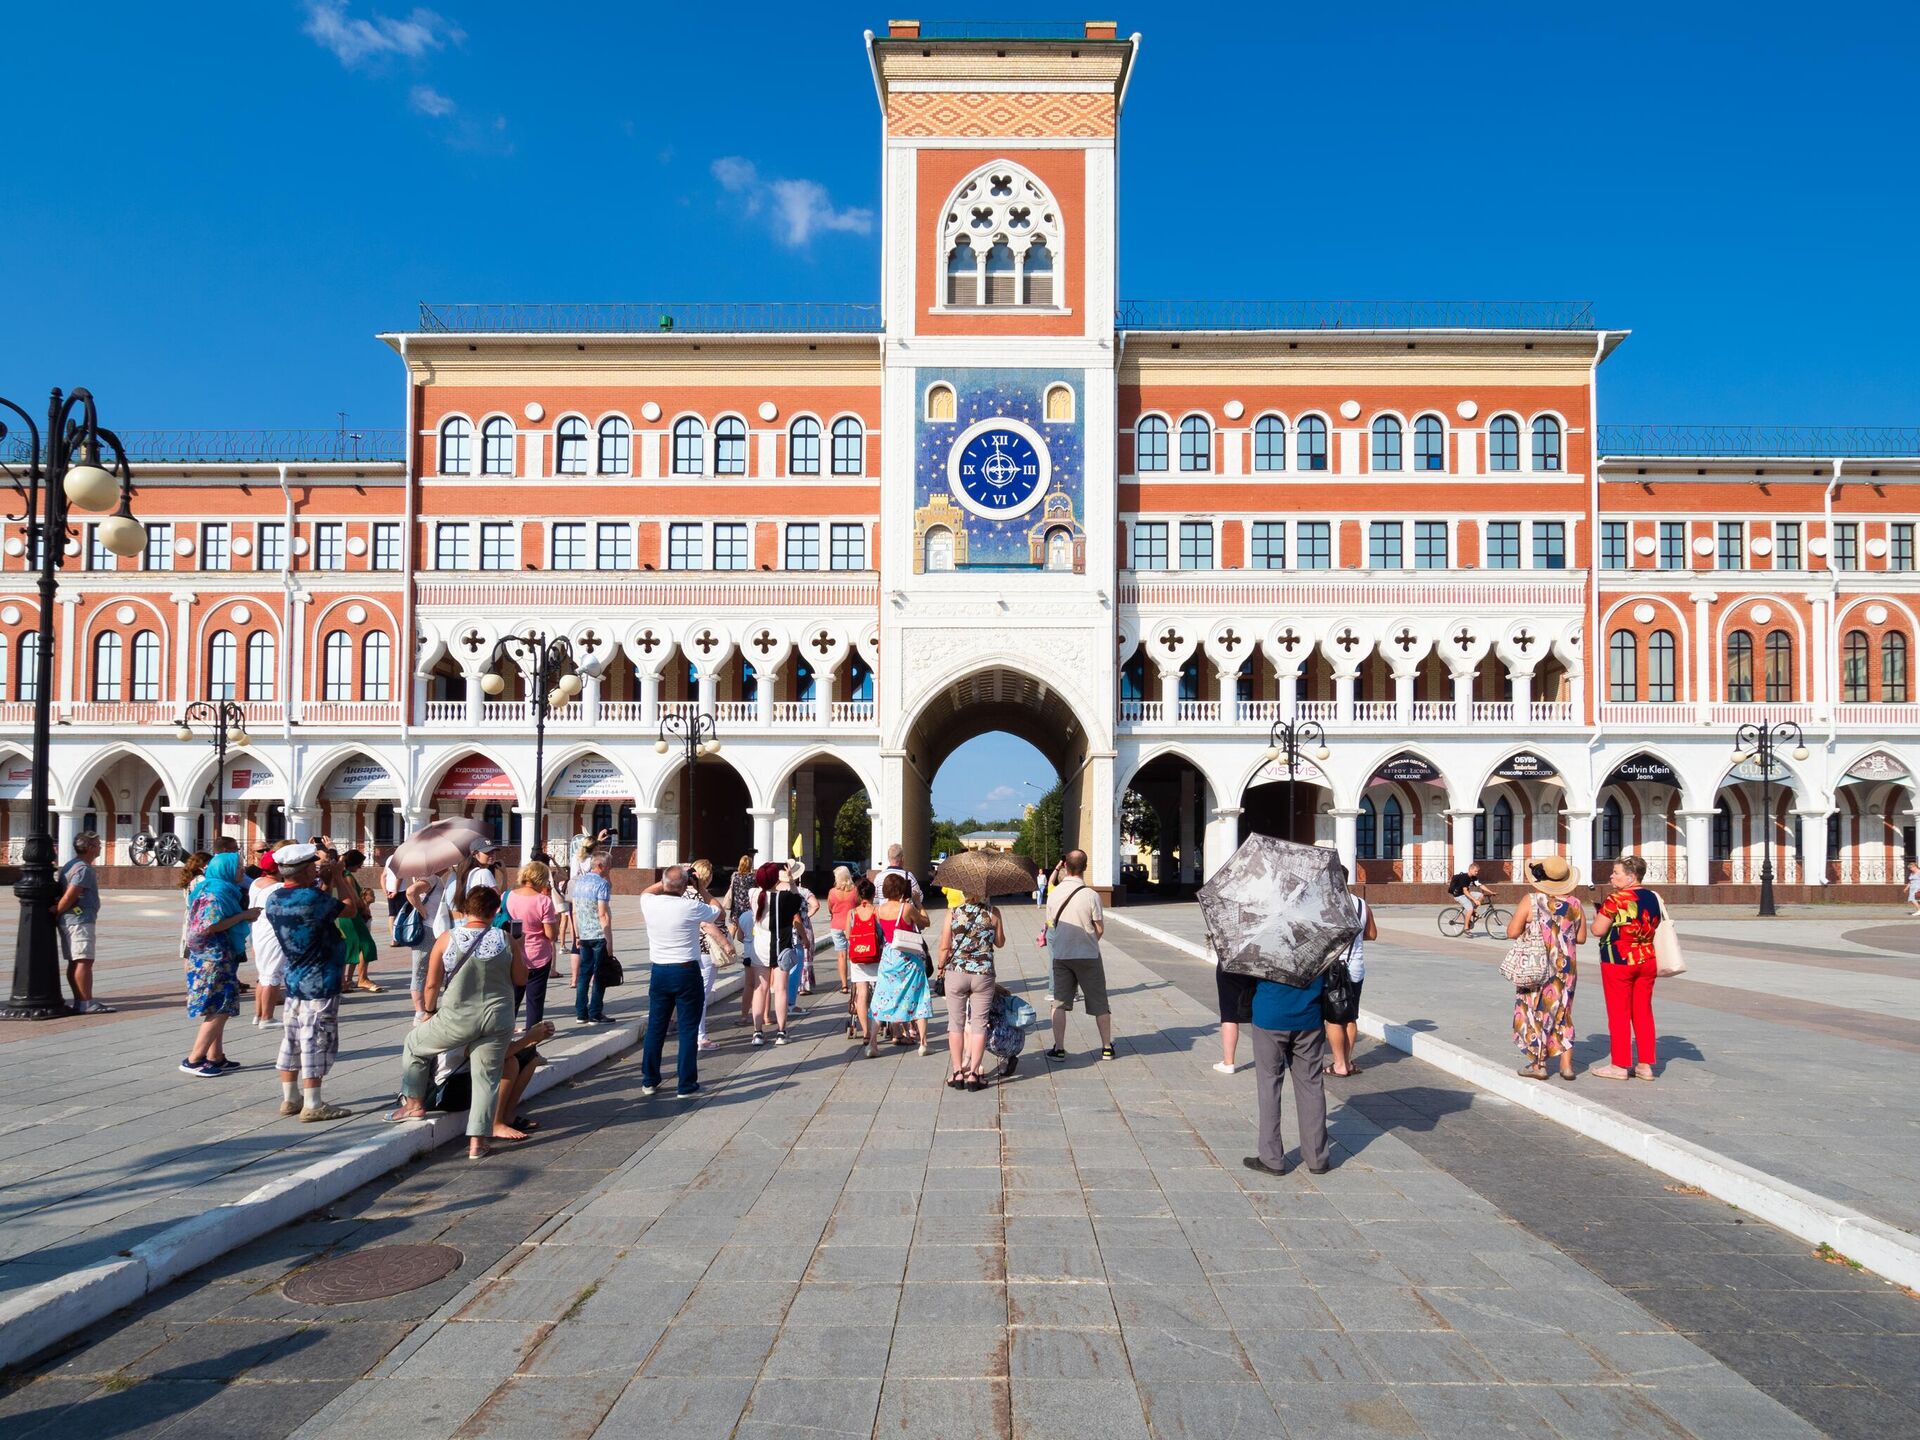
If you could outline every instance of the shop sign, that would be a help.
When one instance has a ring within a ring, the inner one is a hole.
[[[436,792],[436,799],[453,801],[476,800],[513,800],[517,798],[515,789],[509,777],[492,761],[476,756],[459,761],[442,777]]]
[[[1297,760],[1291,776],[1297,783],[1322,785],[1331,788],[1331,783],[1321,768],[1312,760],[1302,757]],[[1248,783],[1252,786],[1285,782],[1289,777],[1288,768],[1283,758],[1265,763]]]
[[[26,799],[30,797],[33,768],[31,762],[22,760],[10,760],[0,763],[0,800]]]
[[[400,798],[397,786],[384,767],[371,759],[345,761],[334,769],[322,791],[322,800],[332,803],[372,800],[396,801]]]
[[[1544,779],[1558,777],[1557,767],[1533,752],[1521,752],[1503,761],[1494,772],[1496,778],[1506,780]]]
[[[237,802],[259,800],[283,799],[278,780],[270,769],[249,760],[228,766],[225,780],[224,799]],[[212,798],[213,787],[209,785],[208,796]]]
[[[1843,784],[1847,781],[1896,781],[1908,779],[1910,771],[1903,763],[1885,751],[1873,751],[1854,763],[1843,779]]]
[[[1678,784],[1676,771],[1666,762],[1648,754],[1638,754],[1616,766],[1608,778],[1608,783],[1620,783],[1638,781]]]
[[[1425,759],[1413,754],[1403,754],[1394,757],[1385,763],[1377,772],[1374,778],[1375,782],[1431,783],[1440,781],[1439,770]]]
[[[549,793],[553,799],[633,799],[633,786],[610,760],[595,754],[577,759],[553,784]]]

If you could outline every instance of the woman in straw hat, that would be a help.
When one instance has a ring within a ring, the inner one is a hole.
[[[1553,968],[1539,987],[1516,992],[1513,1021],[1515,1041],[1530,1060],[1518,1073],[1528,1078],[1547,1079],[1547,1060],[1557,1057],[1560,1077],[1569,1081],[1574,1080],[1572,1006],[1576,980],[1576,946],[1586,938],[1587,919],[1579,902],[1568,897],[1578,881],[1565,857],[1548,854],[1523,861],[1523,876],[1532,887],[1523,904],[1516,906],[1506,930],[1509,938],[1520,938],[1529,926],[1537,927]]]

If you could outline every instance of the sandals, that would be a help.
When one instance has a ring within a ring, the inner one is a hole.
[[[989,1083],[977,1074],[971,1074],[967,1078],[963,1087],[969,1091],[980,1091],[988,1088]]]
[[[946,1081],[947,1088],[960,1089],[965,1087],[966,1078],[963,1072],[955,1071],[950,1074]]]
[[[1517,1073],[1520,1077],[1544,1080],[1549,1077],[1545,1065],[1536,1063],[1519,1069]]]

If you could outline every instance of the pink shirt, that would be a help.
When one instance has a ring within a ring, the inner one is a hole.
[[[849,914],[859,903],[858,892],[850,888],[843,893],[837,889],[830,889],[827,895],[827,902],[830,913],[830,929],[839,932],[846,932]]]
[[[554,957],[553,941],[545,932],[543,925],[557,922],[557,912],[550,895],[540,892],[524,892],[517,887],[507,895],[506,903],[509,916],[522,925],[525,959],[529,970],[549,966]]]

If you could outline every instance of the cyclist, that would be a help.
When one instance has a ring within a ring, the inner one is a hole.
[[[1490,891],[1479,881],[1480,861],[1472,860],[1464,871],[1454,874],[1448,883],[1448,893],[1461,907],[1465,916],[1464,932],[1471,933],[1479,904],[1492,898]]]

